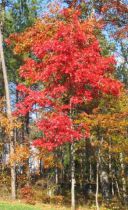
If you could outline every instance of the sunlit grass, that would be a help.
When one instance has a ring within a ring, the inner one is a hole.
[[[59,206],[47,204],[41,204],[31,205],[23,203],[20,201],[7,201],[9,200],[5,201],[1,200],[0,203],[0,210],[70,210],[71,208],[63,206]],[[93,207],[79,207],[75,210],[94,210],[97,208]],[[101,210],[108,210],[105,208],[101,208]]]

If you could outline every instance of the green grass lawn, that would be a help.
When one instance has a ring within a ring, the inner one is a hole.
[[[6,200],[8,201],[0,200],[0,210],[70,210],[70,208],[63,206],[59,206],[47,204],[43,204],[29,205],[22,202],[22,203],[19,201],[12,201]],[[97,208],[83,207],[78,207],[77,210],[94,210]],[[101,210],[108,210],[105,208],[101,208]]]
[[[13,201],[10,199],[6,197],[7,198],[2,198],[0,195],[0,210],[71,210],[71,208],[63,205],[64,206],[61,206],[53,204],[36,203],[35,205],[30,205],[23,202],[25,201],[21,200],[17,200]],[[77,205],[77,210],[96,210],[95,204],[94,206],[89,206],[85,205],[87,206],[80,206],[78,207]],[[115,208],[112,206],[108,208],[106,208],[106,207],[102,205],[100,208],[100,210],[111,210],[118,209],[122,210],[120,209],[126,209],[122,207],[117,206],[119,205],[117,203],[116,207],[118,208]]]
[[[44,209],[39,207],[28,205],[18,203],[14,204],[16,203],[10,203],[0,202],[0,210],[42,210]]]
[[[70,210],[70,208],[64,207],[55,206],[51,205],[39,204],[34,205],[30,205],[18,202],[18,201],[13,202],[9,201],[5,201],[1,200],[3,201],[0,200],[0,210]]]

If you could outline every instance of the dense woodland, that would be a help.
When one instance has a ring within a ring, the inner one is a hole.
[[[127,209],[128,205],[128,91],[127,93],[128,83],[128,4],[127,0],[74,0],[56,1],[34,0],[0,0],[0,7],[0,126],[0,196],[4,198],[20,199],[33,205],[38,202],[69,206],[72,210],[76,210],[78,206],[89,206],[89,210],[93,207],[98,210],[104,207],[104,209]]]

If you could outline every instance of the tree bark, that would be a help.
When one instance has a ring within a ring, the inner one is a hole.
[[[98,157],[96,169],[96,196],[95,194],[96,202],[96,209],[99,210],[99,204],[98,200],[99,188],[99,163],[100,165],[99,160],[99,155],[98,153]]]
[[[75,200],[75,158],[74,154],[75,156],[74,147],[74,143],[72,143],[71,146],[71,210],[75,210],[76,209]]]
[[[0,23],[1,21],[0,30],[0,56],[2,68],[3,77],[4,81],[5,90],[6,104],[7,112],[7,116],[9,120],[10,124],[12,124],[12,119],[11,106],[9,90],[9,85],[8,81],[7,72],[5,61],[4,51],[3,46],[3,33],[2,35],[3,23],[4,15],[5,5],[6,1],[3,0],[0,6],[1,6],[0,10],[1,14],[0,13],[1,17]],[[16,179],[15,164],[13,164],[15,163],[11,164],[11,193],[12,199],[15,199],[16,197]],[[10,154],[13,154],[14,152],[14,145],[13,136],[13,132],[11,132],[9,136],[10,146]]]
[[[111,138],[109,141],[109,152],[108,157],[109,155],[108,159],[109,157],[109,178],[111,181],[111,194],[113,198],[115,194],[114,187],[113,177],[112,166],[112,155],[110,150],[111,146]]]
[[[116,176],[115,177],[115,185],[117,190],[118,196],[121,200],[121,195],[119,186]]]
[[[90,142],[89,155],[89,183],[90,181],[89,188],[89,194],[92,194],[93,193],[92,188],[92,184],[93,174],[92,161],[92,149],[91,144],[92,140],[90,137]]]
[[[126,186],[125,173],[125,166],[123,160],[123,153],[120,153],[120,161],[121,167],[122,181],[122,185],[123,197],[123,201],[125,205],[126,203],[126,196],[127,198],[126,191]]]

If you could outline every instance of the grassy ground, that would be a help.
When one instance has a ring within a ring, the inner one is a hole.
[[[34,206],[21,203],[17,202],[8,202],[0,201],[0,210],[42,210],[44,209],[39,206]]]
[[[5,202],[1,201],[0,204],[0,210],[57,210],[57,208],[47,205],[40,204],[40,205],[38,204],[33,206],[31,205],[21,203],[15,202],[11,203],[13,202]],[[58,210],[62,209],[60,208],[58,208]],[[65,207],[64,210],[67,210]],[[62,208],[63,210],[63,207]]]
[[[49,205],[45,204],[37,204],[32,206],[32,205],[25,204],[20,202],[21,201],[14,201],[14,202],[6,200],[8,201],[6,201],[0,200],[0,210],[70,210],[70,208],[62,206]],[[77,208],[77,210],[95,210],[95,208],[85,207],[81,207]],[[102,210],[106,210],[108,209],[102,208],[100,209]]]
[[[64,207],[60,206],[62,207],[57,206],[42,204],[30,205],[26,204],[16,201],[14,202],[10,201],[6,201],[0,200],[0,210],[70,210],[70,208]]]
[[[17,202],[8,202],[0,201],[0,210],[69,210],[71,209],[67,207],[51,205],[39,204],[33,205],[35,206],[30,205]],[[85,209],[86,208],[82,209],[77,209],[80,210],[88,210],[90,209]]]

